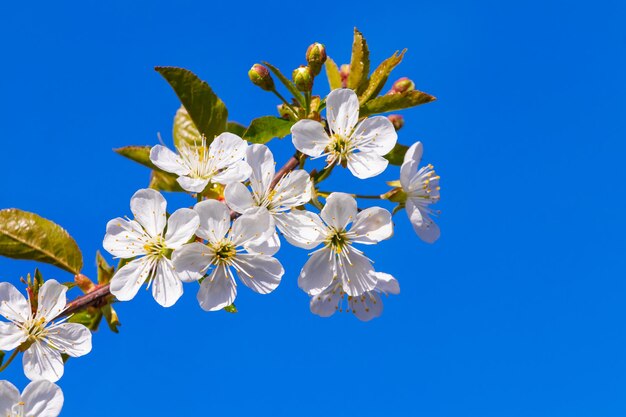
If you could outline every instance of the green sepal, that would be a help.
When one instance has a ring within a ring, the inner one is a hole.
[[[224,307],[223,310],[229,313],[237,313],[238,311],[235,305],[236,304],[231,304],[231,305]]]
[[[102,313],[111,331],[115,333],[119,333],[119,327],[121,324],[118,316],[116,312],[113,308],[111,304],[108,304],[101,308]]]
[[[97,278],[98,285],[108,284],[111,280],[114,274],[115,270],[112,266],[109,265],[105,259],[101,254],[99,250],[96,253]]]
[[[360,116],[366,116],[409,108],[434,101],[437,99],[435,97],[423,92],[417,90],[413,90],[402,93],[380,96],[372,99],[360,106]]]
[[[251,143],[264,144],[276,137],[281,139],[290,134],[290,128],[296,123],[292,120],[288,120],[273,116],[264,116],[253,120],[243,135],[243,139],[244,139]]]

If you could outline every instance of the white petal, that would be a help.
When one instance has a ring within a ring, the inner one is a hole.
[[[266,233],[270,227],[271,218],[269,212],[264,208],[259,207],[259,208],[249,210],[233,222],[232,228],[229,237],[236,246],[242,246],[251,241],[257,239]]]
[[[351,296],[358,296],[375,288],[377,280],[370,260],[360,253],[355,252],[353,248],[347,247],[345,254],[349,259],[341,258],[341,263],[338,263],[338,275],[342,281],[342,285],[346,293]]]
[[[255,241],[248,242],[245,247],[248,252],[253,253],[270,256],[272,256],[277,253],[281,245],[279,237],[274,227],[274,232],[269,235],[269,237],[263,236],[259,239]]]
[[[239,182],[234,182],[226,185],[224,192],[224,196],[227,204],[232,210],[238,213],[243,213],[255,205],[253,198],[251,193],[245,185]]]
[[[326,103],[326,110],[328,123],[332,132],[346,137],[351,133],[359,118],[359,101],[355,92],[351,89],[335,89],[327,96]]]
[[[169,307],[175,304],[178,299],[182,296],[183,292],[182,282],[175,271],[171,261],[167,258],[163,258],[158,262],[156,274],[152,283],[152,293],[155,300],[163,307]]]
[[[186,191],[194,193],[199,193],[203,191],[209,183],[209,179],[192,178],[185,176],[181,176],[176,180],[182,188]]]
[[[124,266],[115,273],[111,281],[110,286],[111,293],[120,301],[128,301],[134,298],[139,289],[149,276],[151,271],[154,266],[154,263],[145,257],[132,261]]]
[[[54,383],[44,380],[38,380],[30,383],[24,390],[21,398],[24,403],[24,412],[25,416],[42,417],[56,417],[60,414],[64,401],[64,396],[60,388]]]
[[[374,152],[358,152],[350,154],[347,164],[348,168],[354,176],[360,179],[365,179],[373,177],[383,172],[388,165],[388,160]]]
[[[310,295],[315,295],[319,294],[328,287],[332,283],[333,279],[336,275],[334,254],[329,249],[323,248],[312,254],[302,269],[298,281],[299,287]]]
[[[374,272],[377,279],[376,290],[377,290],[386,294],[400,294],[400,289],[398,281],[391,275],[386,273],[378,272]]]
[[[181,158],[167,147],[160,145],[156,145],[151,150],[150,155],[150,159],[153,164],[164,171],[176,174],[180,176],[189,174],[190,170],[183,162]]]
[[[434,243],[440,236],[440,230],[438,226],[430,217],[427,213],[421,210],[419,204],[416,204],[412,199],[408,199],[406,203],[406,210],[415,232],[425,243]]]
[[[320,215],[326,224],[338,230],[345,229],[348,224],[355,220],[357,213],[357,204],[355,199],[351,196],[347,194],[339,192],[335,192],[330,194],[326,200],[326,204],[321,211]]]
[[[166,200],[158,191],[151,189],[141,189],[135,193],[131,199],[131,210],[135,218],[143,227],[150,236],[156,236],[161,234],[166,224]]]
[[[338,309],[339,304],[343,296],[343,292],[337,280],[334,284],[329,286],[329,287],[319,294],[311,297],[310,304],[310,309],[312,313],[322,317],[331,317]]]
[[[251,166],[250,184],[255,194],[259,196],[264,196],[269,190],[269,188],[275,174],[275,162],[271,152],[267,146],[260,144],[253,144],[248,147],[246,153],[246,162]]]
[[[201,284],[200,289],[197,295],[197,298],[202,309],[206,311],[214,311],[219,310],[232,304],[236,297],[237,289],[231,277],[227,275],[225,267],[221,266],[215,269],[210,276],[205,279]]]
[[[274,218],[276,225],[289,243],[295,246],[306,249],[312,249],[321,243],[325,238],[326,227],[318,215],[308,211],[293,210],[293,211],[284,213],[276,214]]]
[[[55,326],[51,326],[50,331],[49,338],[52,348],[57,348],[72,357],[79,357],[85,355],[91,351],[92,347],[92,335],[88,328],[81,324],[75,323],[62,323]]]
[[[355,221],[350,231],[356,234],[356,238],[353,239],[354,242],[365,244],[374,244],[389,238],[393,235],[393,225],[391,213],[389,211],[379,207],[370,207],[358,213]]]
[[[238,160],[229,166],[223,169],[220,173],[216,174],[212,177],[212,182],[226,185],[235,182],[241,182],[246,180],[250,177],[251,169],[247,162],[242,160]]]
[[[0,322],[0,350],[7,351],[13,350],[22,344],[28,337],[25,331],[20,328],[16,325],[10,322]]]
[[[167,222],[167,230],[164,238],[168,248],[172,249],[176,249],[188,242],[194,235],[199,225],[199,216],[194,210],[186,208],[182,208],[175,211],[169,218]]]
[[[367,152],[374,152],[379,155],[383,156],[390,152],[394,147],[397,141],[397,134],[393,125],[387,117],[381,116],[376,116],[364,120],[358,125],[352,136],[352,140],[354,140],[358,149]]]
[[[272,202],[275,207],[279,207],[283,209],[291,209],[291,208],[303,205],[309,202],[311,198],[312,186],[309,174],[303,170],[297,170],[289,173],[280,180],[274,189],[275,193]]]
[[[383,304],[379,295],[375,292],[371,291],[357,297],[350,298],[349,305],[354,315],[359,319],[363,321],[368,321],[381,315],[383,310]]]
[[[331,141],[322,124],[316,121],[308,119],[297,121],[291,128],[292,140],[294,147],[304,154],[314,157],[320,156],[324,151]]]
[[[20,394],[17,388],[7,380],[0,380],[0,416],[4,417],[12,415],[12,407],[20,402],[21,400]]]
[[[240,254],[235,258],[238,268],[237,275],[244,284],[256,292],[262,294],[266,294],[272,292],[279,284],[284,273],[284,269],[278,260],[270,256],[255,254]]]
[[[213,166],[217,169],[222,169],[235,163],[239,160],[242,160],[246,154],[247,142],[238,136],[228,132],[224,132],[215,138],[209,147],[209,156],[213,161]]]
[[[410,192],[414,190],[415,186],[415,180],[418,169],[418,162],[411,160],[405,160],[401,167],[400,172],[400,182],[402,187],[405,192]]]
[[[23,354],[23,366],[26,377],[31,380],[47,380],[51,382],[56,382],[63,376],[64,370],[64,366],[60,351],[51,348],[47,345],[37,341],[30,346]]]
[[[216,200],[206,200],[196,204],[193,209],[198,213],[200,223],[196,235],[211,242],[216,242],[222,239],[226,234],[230,226],[230,213],[226,205]]]
[[[62,312],[66,305],[67,301],[66,295],[67,287],[59,283],[55,280],[52,279],[45,282],[39,290],[38,299],[38,308],[36,318],[44,318],[46,322],[50,321],[56,317]]]
[[[9,320],[22,323],[28,320],[31,316],[31,308],[27,299],[11,284],[7,282],[2,282],[0,285],[0,315],[1,315]]]
[[[146,254],[145,245],[150,237],[146,234],[140,224],[133,220],[127,220],[120,217],[112,220],[107,223],[105,236],[103,242],[103,247],[113,256],[126,259]]]
[[[418,141],[409,147],[409,148],[405,154],[404,158],[403,163],[407,163],[409,161],[414,161],[418,164],[420,163],[423,153],[423,147],[422,143]]]
[[[174,251],[172,255],[172,260],[174,268],[180,280],[184,282],[192,282],[201,279],[205,274],[211,262],[211,253],[207,246],[198,242],[193,242],[182,247]]]

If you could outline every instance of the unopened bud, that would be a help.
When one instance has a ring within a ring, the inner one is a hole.
[[[251,68],[248,73],[250,79],[252,83],[267,91],[272,91],[274,88],[274,82],[269,71],[265,66],[258,64],[254,64]]]
[[[398,94],[403,93],[409,91],[415,90],[415,85],[413,81],[406,77],[403,77],[395,81],[391,89],[388,94]]]
[[[292,74],[293,81],[299,91],[306,92],[311,91],[313,84],[313,75],[309,67],[305,66],[301,66],[294,70]]]
[[[388,116],[389,121],[393,124],[394,129],[397,131],[401,129],[404,125],[404,119],[402,115],[397,114],[393,114]]]
[[[350,65],[348,64],[342,64],[340,68],[340,75],[343,89],[347,87],[347,83],[350,72]]]
[[[314,43],[308,47],[306,54],[306,59],[313,74],[317,75],[320,73],[322,66],[327,60],[327,56],[325,48],[323,44],[319,43]]]

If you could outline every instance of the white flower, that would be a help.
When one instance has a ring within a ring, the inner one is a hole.
[[[92,347],[91,334],[88,328],[81,324],[64,322],[65,319],[56,323],[52,322],[65,308],[67,287],[54,280],[48,280],[40,287],[38,297],[38,308],[36,314],[32,313],[30,302],[12,285],[5,282],[0,284],[0,315],[6,318],[10,322],[0,322],[0,350],[8,351],[15,349],[26,342],[30,345],[23,354],[23,366],[26,377],[32,380],[39,380],[43,379],[54,382],[60,379],[64,372],[64,364],[61,354],[64,353],[72,357],[82,356],[90,352]]]
[[[368,291],[357,297],[350,296],[346,296],[345,292],[340,281],[336,279],[328,288],[318,295],[312,297],[310,303],[311,312],[322,317],[328,317],[332,315],[337,311],[351,312],[358,318],[363,321],[368,321],[381,315],[383,310],[383,303],[380,294],[399,294],[400,290],[397,280],[392,276],[388,274],[379,272],[375,272],[377,282],[374,290]],[[347,307],[343,307],[344,299],[347,303]]]
[[[21,395],[16,387],[8,381],[4,380],[0,382],[0,416],[5,417],[56,417],[59,415],[63,405],[64,399],[63,393],[59,387],[53,383],[45,380],[41,380],[32,382],[26,387]]]
[[[397,134],[392,124],[387,117],[379,116],[368,118],[358,123],[359,117],[359,101],[355,92],[350,89],[336,89],[329,94],[326,100],[326,114],[330,135],[326,133],[324,127],[321,123],[308,119],[299,121],[291,128],[293,144],[301,152],[312,157],[327,156],[328,165],[339,163],[346,164],[352,174],[361,179],[373,177],[383,172],[389,163],[383,156],[392,150],[397,140]]]
[[[438,239],[440,235],[440,229],[431,218],[431,215],[438,215],[438,212],[433,211],[430,207],[430,205],[438,202],[440,198],[439,188],[439,181],[440,177],[436,175],[432,165],[429,165],[419,168],[419,164],[423,153],[423,147],[421,142],[417,142],[408,149],[405,155],[403,163],[401,167],[400,180],[403,191],[407,194],[406,209],[409,218],[417,235],[424,241],[428,243],[432,243]]]
[[[274,290],[280,283],[284,270],[279,261],[271,256],[255,253],[244,253],[242,249],[249,242],[257,239],[269,229],[270,217],[266,210],[249,211],[234,221],[231,228],[230,214],[226,205],[215,200],[208,200],[197,203],[194,209],[200,217],[200,225],[196,234],[207,241],[207,244],[196,242],[185,245],[174,252],[172,258],[176,269],[186,281],[199,280],[204,277],[210,267],[214,268],[202,282],[197,297],[201,307],[207,311],[215,311],[230,305],[234,302],[236,295],[235,275],[247,286],[258,293],[267,294]]]
[[[104,248],[114,256],[125,259],[141,256],[125,265],[115,273],[110,284],[111,293],[123,302],[133,299],[144,282],[148,281],[148,286],[152,285],[152,293],[155,300],[164,307],[172,306],[183,293],[182,283],[169,258],[171,252],[189,241],[193,236],[199,224],[198,216],[192,209],[184,208],[175,211],[167,220],[166,215],[166,201],[160,193],[152,189],[143,189],[136,192],[131,199],[130,206],[136,220],[117,218],[108,222],[103,244]]]
[[[271,215],[268,233],[259,240],[246,245],[248,249],[271,256],[276,253],[280,247],[280,241],[275,230],[276,225],[282,233],[293,221],[293,217],[290,212],[292,208],[306,204],[311,198],[311,181],[307,172],[303,170],[292,171],[281,178],[272,189],[271,185],[275,175],[275,163],[271,151],[264,145],[255,144],[248,147],[246,156],[246,160],[253,170],[250,179],[251,192],[241,183],[232,183],[226,186],[224,193],[226,201],[230,208],[239,213],[244,213],[254,208],[260,208]]]
[[[393,226],[390,212],[379,207],[374,207],[358,212],[355,199],[347,194],[334,192],[326,200],[326,204],[321,212],[321,217],[308,211],[300,226],[288,229],[293,234],[289,239],[295,245],[309,250],[321,244],[325,245],[312,254],[302,269],[298,281],[299,287],[310,295],[317,295],[330,286],[334,278],[338,278],[346,293],[351,296],[358,296],[375,288],[377,281],[371,261],[359,250],[353,247],[353,243],[375,244],[390,237],[393,233]],[[353,222],[351,229],[347,230],[348,225]]]
[[[205,137],[202,137],[202,143],[197,146],[182,145],[178,148],[179,156],[165,146],[157,145],[151,149],[150,158],[155,165],[161,169],[179,176],[177,180],[181,187],[187,191],[196,193],[202,192],[209,183],[228,184],[232,182],[244,181],[250,176],[250,166],[243,160],[246,150],[247,142],[232,133],[225,132],[216,137],[207,148]]]

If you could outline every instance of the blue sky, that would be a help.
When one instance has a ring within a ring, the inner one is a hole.
[[[344,415],[486,416],[623,416],[626,412],[626,285],[624,172],[626,91],[626,7],[622,1],[433,2],[339,3],[154,1],[4,2],[0,7],[0,33],[3,61],[0,67],[0,116],[2,151],[0,206],[34,211],[68,228],[85,253],[87,275],[95,275],[94,259],[109,219],[129,213],[129,196],[147,184],[148,172],[111,152],[115,146],[157,143],[157,131],[170,142],[171,121],[179,102],[153,68],[156,64],[188,67],[210,83],[229,108],[231,119],[243,122],[274,112],[275,98],[249,84],[246,73],[251,64],[265,59],[288,71],[303,63],[306,46],[315,41],[323,42],[336,62],[348,62],[353,26],[357,26],[369,41],[374,63],[405,47],[410,51],[394,75],[411,77],[419,88],[440,98],[437,102],[404,112],[406,123],[399,140],[407,145],[419,139],[425,144],[425,161],[433,163],[442,178],[442,238],[432,247],[418,241],[403,211],[396,216],[396,237],[367,251],[379,268],[399,278],[402,295],[386,299],[383,317],[365,324],[345,314],[324,320],[309,313],[307,298],[297,287],[296,277],[307,256],[305,251],[289,247],[279,254],[287,272],[279,289],[264,297],[240,286],[237,315],[203,312],[197,304],[192,284],[175,307],[163,310],[146,292],[117,308],[124,326],[118,336],[103,329],[94,335],[94,350],[89,356],[70,361],[60,384],[66,395],[65,416],[271,415],[275,416]],[[359,184],[342,172],[331,183],[341,191],[368,191],[399,175],[395,167],[383,175]],[[1,258],[0,278],[15,283],[35,265]],[[279,163],[292,153],[289,139],[271,144]],[[22,388],[26,383],[19,365],[3,374]],[[170,208],[190,205],[191,198],[168,195]],[[72,277],[51,267],[42,268],[46,277],[68,280]],[[320,95],[328,92],[322,78],[315,88]]]

